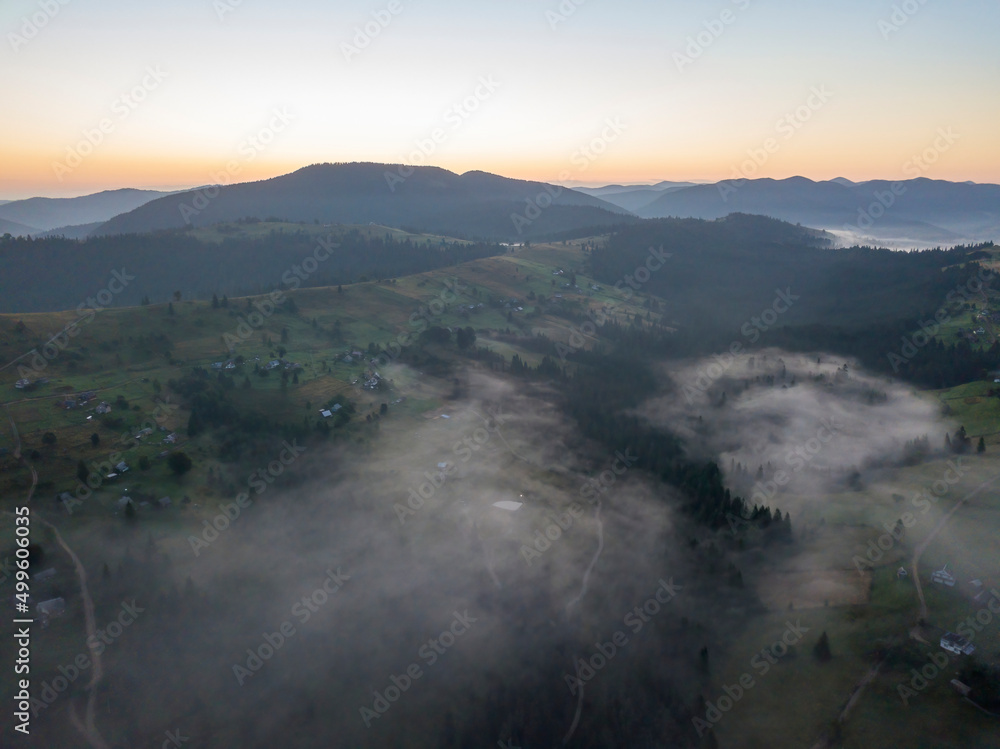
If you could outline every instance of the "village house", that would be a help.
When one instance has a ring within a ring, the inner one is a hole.
[[[50,618],[58,617],[65,613],[65,602],[63,598],[57,597],[37,604],[36,609],[43,618],[43,621],[47,621]]]
[[[954,587],[956,581],[953,575],[947,571],[947,563],[942,569],[934,572],[931,577],[932,581],[950,587]]]
[[[940,647],[949,652],[959,655],[970,655],[975,652],[975,646],[971,644],[968,640],[952,632],[948,632],[940,638]]]

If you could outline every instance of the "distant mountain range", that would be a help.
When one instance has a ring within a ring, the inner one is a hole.
[[[16,235],[34,235],[64,227],[105,222],[117,215],[130,211],[154,199],[171,194],[166,192],[134,189],[119,189],[73,198],[52,198],[38,197],[0,203],[0,233],[10,233]]]
[[[314,165],[267,180],[169,193],[127,188],[71,199],[36,198],[0,203],[0,234],[83,237],[205,226],[246,218],[277,219],[328,224],[376,224],[455,237],[505,241],[546,239],[666,217],[716,219],[735,213],[762,215],[833,232],[841,245],[870,244],[903,248],[953,245],[1000,239],[1000,185],[952,182],[922,178],[896,182],[882,180],[856,182],[843,178],[817,182],[803,177],[718,182],[713,184],[666,181],[651,185],[609,185],[593,188],[571,188],[507,178],[479,171],[458,174],[440,168],[364,163]]]
[[[604,227],[638,220],[627,209],[582,192],[538,182],[511,179],[479,171],[458,174],[436,167],[412,167],[367,163],[313,165],[279,177],[256,182],[206,188],[161,197],[110,220],[93,233],[100,235],[145,232],[189,226],[200,227],[249,217],[325,223],[361,224],[372,223],[458,237],[512,240],[549,236],[586,227]]]
[[[36,233],[36,230],[31,227],[12,221],[6,220],[0,217],[0,235],[6,234],[8,233],[15,236],[23,236]]]
[[[1000,236],[1000,186],[992,184],[959,183],[921,178],[897,182],[878,180],[857,183],[843,178],[817,182],[800,176],[781,180],[762,179],[701,184],[667,183],[651,186],[608,186],[587,191],[645,218],[674,217],[716,219],[735,212],[764,215],[833,232],[846,244],[872,241],[899,247],[946,245],[994,239]]]
[[[695,183],[687,182],[674,182],[664,181],[657,184],[648,186],[638,185],[627,186],[621,185],[612,185],[596,188],[576,188],[581,192],[597,197],[633,212],[653,202],[664,194],[670,192],[695,185]]]

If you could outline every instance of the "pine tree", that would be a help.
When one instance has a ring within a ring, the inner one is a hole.
[[[815,658],[821,662],[826,662],[832,659],[832,655],[827,634],[824,630],[813,649],[813,654]]]

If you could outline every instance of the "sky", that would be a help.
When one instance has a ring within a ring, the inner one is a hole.
[[[0,125],[0,199],[71,196],[124,187],[172,189],[273,177],[313,163],[363,161],[438,165],[459,173],[476,169],[513,177],[579,185],[802,175],[814,179],[901,179],[916,176],[959,181],[1000,182],[1000,47],[998,2],[755,0],[474,0],[370,0],[330,3],[317,0],[186,0],[143,4],[121,0],[6,0],[0,7],[0,84],[4,105]]]

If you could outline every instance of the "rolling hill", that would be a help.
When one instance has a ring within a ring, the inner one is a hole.
[[[0,217],[0,235],[6,234],[8,233],[14,236],[24,236],[36,233],[32,227],[26,226],[17,222],[6,220]]]
[[[595,188],[575,188],[579,191],[599,198],[629,211],[634,212],[654,202],[665,193],[693,186],[696,183],[663,181],[656,184],[647,186],[641,185],[612,185]]]
[[[34,234],[58,228],[106,221],[119,214],[130,211],[152,200],[170,194],[162,191],[127,189],[111,190],[74,198],[55,198],[37,197],[0,204],[0,221],[9,221],[20,225],[24,228],[17,232],[7,229],[12,234]]]
[[[784,180],[762,179],[691,186],[663,193],[644,206],[632,209],[645,219],[670,217],[715,219],[736,212],[765,215],[791,222],[838,232],[848,244],[867,238],[900,246],[953,244],[994,239],[1000,234],[1000,185],[960,183],[920,178],[899,182],[878,180],[855,184],[843,179],[817,182],[801,177],[792,177]]]
[[[74,309],[83,302],[93,305],[96,293],[105,294],[104,306],[138,305],[145,297],[158,303],[169,299],[179,290],[185,299],[253,293],[281,288],[340,284],[367,278],[390,278],[447,266],[475,258],[503,254],[506,248],[496,244],[459,241],[440,236],[411,234],[380,226],[323,226],[252,220],[197,229],[92,237],[80,241],[60,237],[0,240],[0,312],[32,312]]]
[[[138,233],[189,226],[202,226],[249,217],[264,219],[274,217],[292,221],[355,224],[372,223],[460,237],[500,239],[539,237],[585,227],[607,226],[636,219],[618,206],[579,192],[542,183],[516,180],[476,171],[460,175],[435,167],[411,167],[366,163],[316,164],[273,179],[197,190],[165,196],[106,222],[95,234]]]

